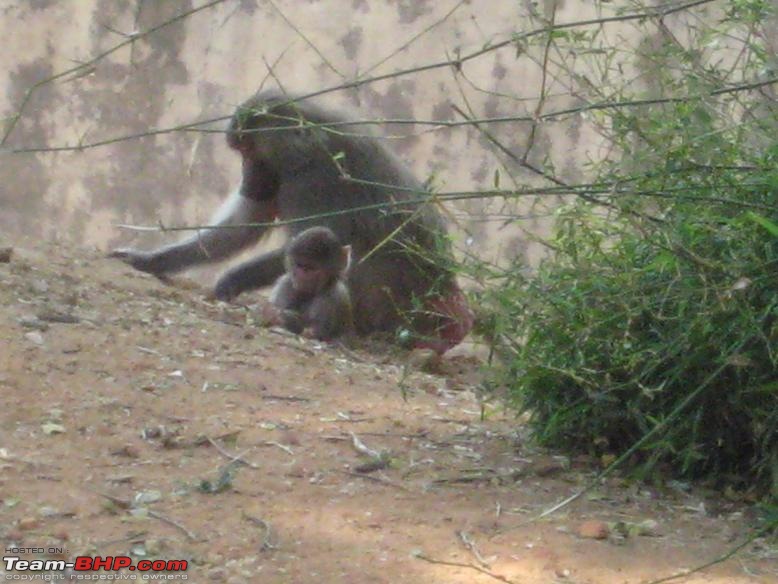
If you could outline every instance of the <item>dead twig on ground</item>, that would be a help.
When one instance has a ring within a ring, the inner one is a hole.
[[[264,529],[264,534],[262,543],[260,546],[260,551],[265,551],[278,549],[279,546],[271,542],[271,528],[269,522],[268,522],[261,518],[252,516],[244,511],[242,517],[246,520]]]
[[[309,402],[312,400],[309,398],[294,396],[286,396],[271,394],[266,395],[261,395],[259,399],[266,400],[273,400],[293,402]]]
[[[123,537],[110,540],[101,541],[94,544],[96,549],[103,549],[108,546],[113,545],[129,542],[142,541],[146,536],[148,532],[146,531],[139,531],[130,533]]]
[[[742,549],[753,542],[760,537],[778,528],[778,520],[773,520],[755,532],[740,544],[721,555],[696,567],[681,571],[675,574],[650,581],[646,584],[661,584],[679,578],[686,577],[704,570],[727,560],[734,556]]]
[[[282,450],[288,454],[290,455],[294,455],[294,454],[293,450],[289,447],[278,442],[274,441],[267,441],[263,444],[266,446],[274,446]]]
[[[139,507],[134,505],[132,501],[95,490],[89,489],[92,492],[108,500],[120,508],[128,510],[135,509],[143,509],[147,512],[149,516],[153,517],[178,529],[191,541],[198,541],[199,538],[190,530],[180,523],[162,514],[147,507]]]
[[[174,520],[151,509],[145,508],[149,515],[180,530],[191,541],[196,541],[199,539],[195,534],[180,523]]]
[[[206,435],[207,441],[221,454],[232,461],[243,464],[257,470],[261,467],[244,459],[243,456],[251,450],[249,448],[238,454],[232,454],[226,450],[214,440]]]
[[[363,479],[399,489],[407,492],[411,492],[411,490],[405,486],[380,476],[374,476],[351,471],[337,470],[336,472],[349,476]]]
[[[454,567],[467,568],[477,571],[494,579],[509,584],[516,584],[514,581],[474,564],[441,560],[434,559],[422,553],[417,553],[413,556],[429,563]]]
[[[465,548],[472,553],[478,563],[484,568],[490,568],[490,564],[485,560],[478,550],[475,542],[468,533],[462,530],[458,530],[456,533]]]

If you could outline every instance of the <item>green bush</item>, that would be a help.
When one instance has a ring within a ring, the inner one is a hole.
[[[701,478],[778,498],[778,106],[754,91],[732,97],[717,89],[732,85],[698,62],[692,67],[668,70],[653,89],[660,93],[699,97],[602,111],[601,123],[619,154],[595,167],[596,181],[556,211],[553,234],[546,243],[553,251],[532,275],[522,277],[518,260],[484,296],[494,309],[490,333],[503,362],[500,379],[516,409],[529,412],[533,433],[544,445],[599,454],[621,454],[652,430],[656,430],[631,459],[633,470],[644,477],[666,468],[678,477]],[[732,12],[722,30],[731,30],[745,15]],[[767,11],[767,3],[741,2],[735,4]],[[705,31],[706,42],[721,31]],[[759,57],[757,43],[747,49]]]
[[[512,340],[503,347],[510,355],[504,378],[514,405],[531,413],[531,426],[542,443],[569,449],[621,453],[667,417],[694,390],[705,386],[683,412],[641,450],[642,471],[649,472],[658,461],[670,463],[681,475],[747,483],[755,479],[762,488],[778,493],[778,221],[760,212],[696,201],[678,201],[665,211],[660,223],[626,214],[603,216],[581,201],[560,209],[553,240],[555,255],[542,263],[537,275],[496,292],[503,306],[497,328],[499,338]],[[720,195],[758,205],[775,205],[778,200],[778,157],[767,156],[757,172],[720,171],[717,181],[736,184]],[[678,182],[693,182],[696,170],[677,174]],[[653,188],[649,179],[640,188]],[[711,198],[720,193],[710,187]]]

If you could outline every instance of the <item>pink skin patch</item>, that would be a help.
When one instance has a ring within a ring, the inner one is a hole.
[[[430,349],[442,354],[460,343],[473,327],[475,318],[473,313],[468,304],[464,295],[457,286],[448,297],[438,297],[433,299],[428,303],[430,311],[441,316],[444,321],[437,330],[437,338],[430,338],[418,341],[414,348]]]

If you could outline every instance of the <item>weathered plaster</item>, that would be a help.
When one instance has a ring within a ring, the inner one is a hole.
[[[446,19],[441,19],[458,1],[402,0],[274,1],[229,0],[138,40],[101,61],[86,75],[45,85],[34,94],[5,147],[12,149],[86,143],[224,116],[260,86],[281,83],[288,90],[303,92],[346,83],[361,75],[373,76],[450,59],[529,28],[522,3],[487,0],[464,2]],[[163,237],[136,236],[113,227],[112,223],[204,222],[217,201],[238,184],[239,160],[226,147],[222,133],[171,133],[130,140],[78,152],[23,154],[0,152],[0,228],[4,233],[54,236],[105,247],[127,241],[152,244]],[[0,115],[7,118],[15,113],[29,87],[53,74],[90,59],[127,38],[203,2],[192,0],[146,1],[86,0],[72,1],[8,0],[0,11],[0,33],[5,41],[0,64],[8,74],[0,80]],[[362,116],[450,120],[461,119],[451,106],[471,107],[476,116],[532,115],[541,86],[537,47],[525,55],[510,47],[464,64],[460,71],[446,67],[373,83],[329,96],[332,103],[360,108]],[[385,127],[384,134],[423,180],[433,175],[436,189],[458,191],[490,189],[499,169],[502,185],[537,184],[536,179],[500,153],[477,128],[436,129],[406,125]],[[540,126],[529,159],[538,166],[549,160],[565,178],[578,179],[589,149],[597,147],[597,139],[580,116],[561,122],[549,122]],[[507,228],[501,221],[482,222],[484,212],[504,210],[502,201],[459,204],[458,208],[475,213],[475,221],[460,221],[455,228],[468,230],[487,257],[501,252],[537,255],[539,247],[522,236],[521,229],[542,229],[542,223],[529,219]],[[490,126],[489,132],[519,156],[523,155],[530,126],[526,122]],[[581,0],[556,1],[558,22],[596,15],[595,2]],[[548,78],[548,96],[567,92],[564,78]],[[571,106],[571,97],[548,97],[547,108]],[[539,9],[548,17],[554,2],[546,0]]]

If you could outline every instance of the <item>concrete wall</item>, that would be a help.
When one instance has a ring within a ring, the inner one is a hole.
[[[263,83],[303,92],[339,85],[362,76],[373,76],[454,58],[536,26],[527,17],[531,1],[459,0],[227,0],[144,36],[98,61],[87,71],[43,85],[34,91],[0,153],[0,229],[9,239],[18,234],[64,239],[106,247],[121,243],[150,244],[173,237],[126,232],[115,224],[205,222],[215,204],[239,183],[239,158],[225,147],[223,133],[165,133],[83,150],[28,153],[19,150],[79,145],[227,115]],[[5,41],[0,64],[7,73],[0,81],[0,109],[8,127],[28,91],[36,83],[96,57],[138,31],[144,31],[202,4],[207,0],[4,0],[0,5],[0,33]],[[472,109],[477,117],[528,115],[534,112],[541,86],[542,46],[521,50],[511,46],[466,62],[459,71],[445,67],[368,84],[330,95],[334,103],[360,109],[365,116],[433,120],[457,120],[452,104]],[[437,129],[419,125],[384,127],[386,138],[423,179],[432,176],[439,191],[457,191],[492,188],[498,168],[502,186],[540,183],[494,148],[476,128]],[[543,230],[543,221],[529,212],[527,218],[506,227],[502,200],[451,206],[454,229],[487,257],[518,253],[534,256],[539,249],[522,232]],[[584,160],[599,156],[597,137],[582,115],[539,125],[529,160],[536,165],[553,164],[557,175],[567,180],[579,180]],[[612,13],[612,4],[585,0],[543,0],[538,8],[561,23]],[[569,94],[572,76],[549,74],[546,80],[544,112],[581,102]],[[489,127],[505,146],[521,157],[525,152],[530,124],[513,123]],[[553,73],[555,60],[576,60],[576,55],[552,55],[549,71]]]

